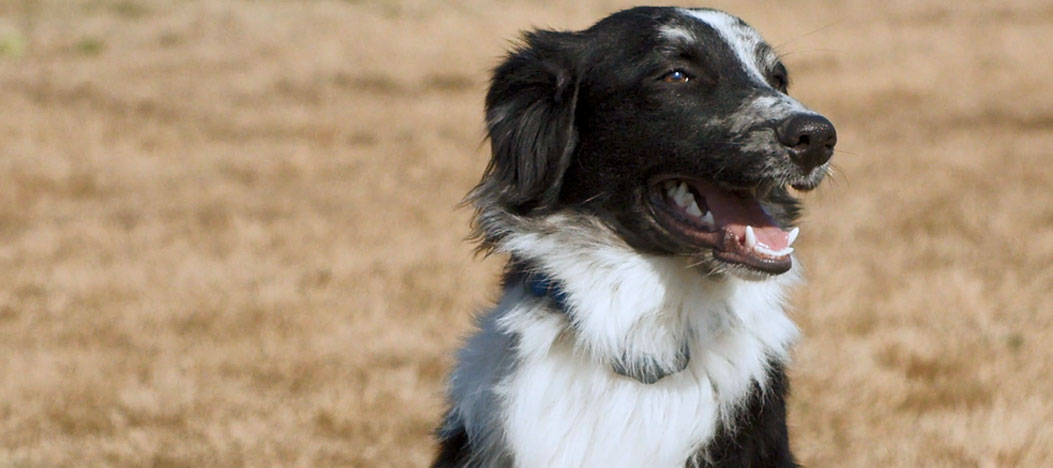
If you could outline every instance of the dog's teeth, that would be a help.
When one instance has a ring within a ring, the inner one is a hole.
[[[692,216],[701,217],[702,213],[696,202],[693,197],[688,203],[685,209],[686,213]]]
[[[701,217],[701,221],[705,224],[709,225],[710,226],[715,226],[715,222],[712,213],[709,211],[707,211],[704,216]]]
[[[788,246],[792,245],[798,236],[799,232],[800,232],[799,227],[795,227],[789,232],[787,246]]]
[[[676,193],[674,198],[678,205],[682,208],[687,208],[690,204],[694,203],[694,197],[687,188],[685,184],[681,183],[676,189]]]
[[[791,247],[787,247],[778,251],[772,250],[766,247],[762,244],[758,244],[754,247],[754,251],[772,257],[780,257],[788,255],[795,250]]]
[[[680,198],[676,190],[668,190],[667,192],[667,196],[675,203],[679,205],[679,202]]]
[[[751,249],[757,246],[757,239],[752,227],[752,226],[747,225],[745,233],[745,246],[747,249]]]

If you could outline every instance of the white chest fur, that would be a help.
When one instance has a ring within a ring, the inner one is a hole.
[[[512,308],[497,321],[501,329],[518,337],[516,369],[498,385],[506,436],[518,468],[550,467],[681,467],[714,435],[719,423],[731,424],[735,406],[743,402],[755,381],[764,387],[769,360],[784,361],[797,329],[781,309],[782,290],[793,274],[764,282],[750,282],[729,278],[712,281],[685,267],[682,258],[643,256],[631,250],[613,247],[569,249],[577,255],[552,255],[567,250],[566,238],[556,250],[548,249],[544,238],[522,239],[510,249],[523,258],[525,253],[563,283],[575,313],[573,328],[568,317],[535,304]],[[687,368],[649,385],[612,372],[609,357],[631,353],[663,353],[670,340],[686,340],[692,354]]]

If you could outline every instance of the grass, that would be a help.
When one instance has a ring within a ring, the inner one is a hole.
[[[466,240],[469,213],[454,208],[483,170],[482,103],[488,71],[520,29],[538,26],[581,28],[626,2],[491,2],[456,0],[440,9],[422,2],[78,1],[41,0],[0,8],[0,31],[24,31],[24,49],[0,44],[0,70],[0,387],[0,467],[425,466],[434,448],[429,433],[441,415],[443,381],[473,313],[493,301],[500,259],[475,259]],[[1053,460],[1053,348],[1053,195],[1049,148],[1053,146],[1053,62],[1035,59],[1035,45],[1053,42],[1053,11],[1039,1],[963,3],[952,9],[930,0],[885,5],[794,0],[788,4],[714,3],[743,16],[780,47],[793,77],[794,94],[835,121],[839,131],[838,176],[806,198],[808,210],[797,245],[810,282],[793,294],[794,317],[805,333],[795,352],[791,421],[794,447],[805,466],[872,467],[1035,467]]]
[[[8,32],[4,33],[0,32],[0,57],[15,58],[19,58],[23,56],[27,50],[28,44],[27,40],[23,35],[16,32]]]
[[[81,54],[92,56],[98,55],[104,51],[105,47],[105,43],[102,39],[96,38],[85,38],[80,40],[75,44],[74,49]]]

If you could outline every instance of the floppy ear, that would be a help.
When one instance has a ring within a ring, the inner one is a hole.
[[[575,44],[578,37],[575,32],[535,31],[526,34],[524,44],[512,52],[495,70],[486,100],[486,114],[492,157],[473,198],[492,198],[503,207],[518,214],[549,206],[558,198],[561,183],[576,145],[576,135],[574,119],[580,76]]]

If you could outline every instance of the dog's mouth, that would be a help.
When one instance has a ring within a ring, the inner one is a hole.
[[[788,231],[781,228],[771,214],[766,211],[756,191],[727,189],[710,182],[692,177],[659,177],[650,184],[650,197],[656,218],[660,224],[673,234],[683,238],[690,244],[710,249],[716,259],[729,264],[738,265],[769,274],[781,274],[789,270],[793,264],[790,255],[793,251],[792,245],[799,231],[796,227]]]

